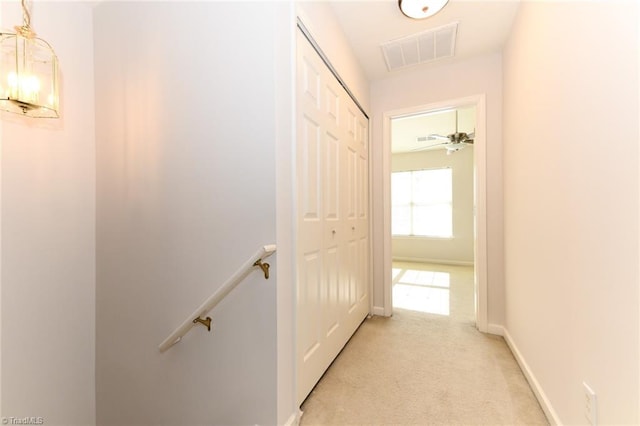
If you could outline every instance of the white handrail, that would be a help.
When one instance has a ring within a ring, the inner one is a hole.
[[[183,336],[198,322],[195,320],[206,314],[212,309],[234,289],[249,272],[250,268],[254,266],[259,266],[262,260],[274,253],[276,250],[276,245],[267,245],[262,247],[251,257],[218,289],[199,307],[173,332],[159,345],[160,352],[164,352],[169,348],[180,341]],[[268,268],[265,272],[265,277],[268,277]]]

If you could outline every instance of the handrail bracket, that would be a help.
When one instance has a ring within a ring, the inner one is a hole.
[[[207,331],[211,332],[211,324],[212,320],[211,318],[207,316],[206,319],[203,319],[199,317],[194,319],[193,322],[195,324],[199,323],[207,327]]]
[[[259,266],[262,270],[264,273],[265,279],[269,279],[269,270],[270,266],[269,263],[262,262],[262,259],[258,259],[253,265],[254,266]]]

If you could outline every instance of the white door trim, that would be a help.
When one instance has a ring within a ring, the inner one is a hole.
[[[422,112],[471,105],[476,105],[476,136],[474,142],[474,170],[475,180],[474,203],[476,211],[474,216],[475,224],[474,255],[475,268],[476,316],[476,326],[480,332],[488,332],[487,247],[487,215],[486,192],[486,98],[484,94],[472,96],[385,112],[383,116],[383,189],[382,199],[383,203],[383,307],[385,316],[392,316],[392,286],[391,269],[392,265],[391,244],[391,211],[390,188],[391,166],[391,119],[400,117],[414,115]]]

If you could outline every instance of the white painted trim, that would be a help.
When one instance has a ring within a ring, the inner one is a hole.
[[[504,326],[496,324],[493,324],[489,323],[487,329],[487,333],[494,335],[500,336],[504,336],[505,330]]]
[[[285,426],[299,426],[301,418],[303,412],[299,410],[295,411],[297,412],[292,413],[284,425]]]
[[[376,307],[374,307],[374,265],[373,258],[374,254],[373,241],[374,230],[372,213],[374,209],[373,204],[374,197],[373,192],[373,169],[372,140],[372,121],[369,117],[367,120],[368,126],[367,154],[368,154],[368,221],[369,228],[368,230],[369,242],[368,276],[369,284],[369,311],[370,315],[376,315]]]
[[[295,175],[294,169],[296,120],[295,115],[296,25],[295,9],[293,1],[278,3],[276,10],[276,27],[281,41],[273,52],[277,57],[276,78],[274,82],[277,96],[275,120],[276,144],[276,218],[276,242],[280,250],[275,267],[276,277],[276,349],[276,423],[281,424],[289,424],[289,414],[294,412],[294,419],[298,408],[296,404],[296,344],[295,339],[296,331],[295,256],[294,233],[295,235],[294,208],[296,204]]]
[[[637,28],[640,28],[640,7],[637,7],[636,11],[637,15],[636,17],[638,26]],[[638,81],[640,81],[640,56],[639,54],[637,59],[638,65]],[[639,351],[640,349],[640,319],[639,317],[638,328],[638,337]],[[640,391],[638,394],[638,417],[640,420]],[[637,40],[637,45],[640,46],[640,31],[638,31]],[[640,83],[638,86],[639,93],[638,91],[638,98],[640,101]],[[640,119],[638,123],[639,127],[638,131],[640,136]],[[640,305],[640,291],[639,293],[638,307]],[[638,382],[640,384],[640,373],[639,371]],[[638,158],[638,162],[640,165],[640,154]],[[640,173],[637,178],[640,183]],[[640,233],[638,236],[638,240],[640,243]],[[640,264],[640,258],[639,261]]]
[[[474,195],[476,235],[474,239],[474,255],[476,295],[476,327],[482,332],[488,332],[488,269],[487,246],[487,209],[486,196],[487,192],[486,185],[486,96],[482,94],[475,97],[476,111],[476,138],[474,142],[475,191]]]
[[[476,326],[480,332],[488,332],[487,245],[486,163],[486,97],[483,93],[478,95],[385,112],[383,116],[382,170],[383,176],[382,195],[383,209],[383,303],[385,316],[392,316],[392,290],[391,267],[392,262],[391,245],[391,211],[390,188],[391,152],[391,120],[398,117],[409,116],[423,112],[472,105],[476,105],[476,135],[474,143],[475,195],[475,219],[476,237],[474,243],[474,250],[475,254],[474,265],[476,292]]]
[[[390,197],[391,187],[391,119],[396,115],[392,112],[383,113],[383,153],[382,166],[383,182],[382,189],[383,211],[383,263],[382,267],[383,271],[383,302],[384,316],[390,317],[393,311],[392,292],[392,258],[391,207]]]
[[[534,394],[551,425],[560,425],[562,424],[550,401],[547,397],[542,387],[535,377],[535,376],[521,353],[505,327],[504,330],[504,338],[515,359],[518,363]]]
[[[385,315],[385,311],[384,307],[377,306],[373,306],[372,309],[371,314],[377,316],[387,316],[389,315]]]
[[[443,259],[420,258],[414,257],[401,257],[394,257],[391,259],[395,262],[401,262],[424,263],[429,263],[446,265],[459,266],[474,266],[474,262]]]

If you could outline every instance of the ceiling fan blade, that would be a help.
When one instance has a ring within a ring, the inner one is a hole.
[[[446,147],[450,143],[437,143],[439,144],[434,144],[421,147],[413,149],[409,152],[416,152]]]
[[[442,135],[434,134],[430,134],[427,138],[427,140],[449,140],[449,137]]]

